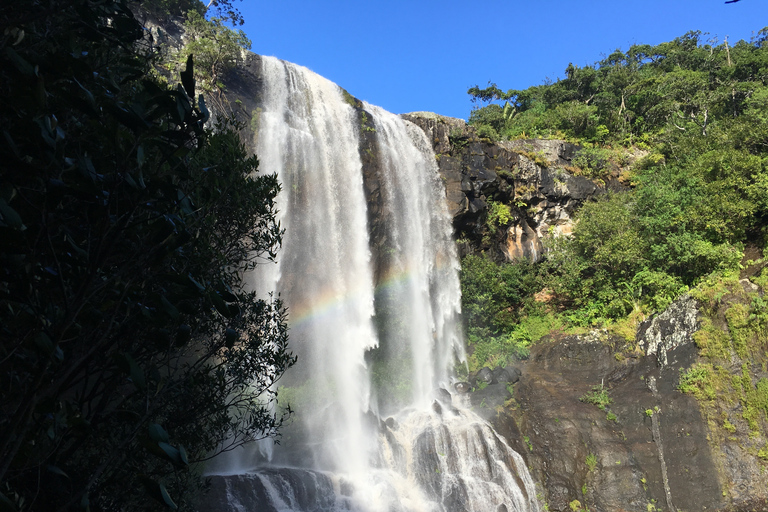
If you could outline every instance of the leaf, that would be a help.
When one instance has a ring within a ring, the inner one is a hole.
[[[41,351],[47,355],[52,355],[55,350],[54,344],[50,338],[46,333],[41,331],[36,335],[34,339],[34,343]]]
[[[215,292],[212,292],[207,295],[213,303],[213,307],[224,317],[228,318],[233,315],[227,306],[227,303],[223,300],[219,294]]]
[[[201,292],[205,291],[205,287],[199,282],[193,278],[191,274],[188,274],[188,278],[191,283],[197,288],[199,292]]]
[[[169,435],[162,426],[156,423],[151,423],[148,428],[149,435],[152,440],[156,442],[169,442]]]
[[[167,490],[163,484],[160,484],[160,490],[162,499],[165,505],[173,510],[177,510],[178,506],[174,503],[167,491]]]
[[[36,74],[35,68],[15,51],[11,47],[6,47],[5,51],[7,56],[12,62],[19,72],[27,76],[35,76]]]
[[[158,442],[157,445],[161,450],[158,454],[164,458],[176,464],[182,464],[181,459],[180,451],[176,448],[169,444],[165,442]]]
[[[56,466],[50,465],[48,465],[46,469],[50,472],[64,477],[68,479],[70,478],[65,472]]]
[[[177,89],[179,93],[176,97],[176,103],[177,111],[179,118],[180,122],[187,122],[190,118],[192,114],[193,110],[191,104],[189,100],[186,96],[181,85],[178,85]]]
[[[189,465],[188,455],[187,454],[186,450],[183,445],[179,445],[179,447],[178,448],[181,460],[184,465]]]
[[[207,122],[210,118],[210,113],[207,107],[202,94],[198,98],[198,107],[200,111],[203,115],[201,122],[203,123]]]
[[[83,494],[80,504],[80,508],[86,512],[90,512],[90,502],[89,498],[87,494]]]
[[[227,328],[225,332],[225,344],[227,348],[232,348],[239,337],[239,335],[237,331],[231,328]]]
[[[168,493],[165,484],[159,483],[144,475],[140,475],[139,478],[151,497],[172,510],[177,510],[178,506],[173,501]]]
[[[165,296],[161,296],[161,304],[165,313],[174,320],[176,320],[179,318],[180,314],[178,310],[171,302],[167,300]]]
[[[21,217],[13,208],[8,205],[4,199],[0,199],[0,217],[3,223],[9,227],[13,229],[23,229],[24,226]]]
[[[183,324],[179,326],[176,337],[175,346],[180,347],[188,343],[191,338],[191,327],[187,324]]]
[[[142,144],[137,147],[137,162],[140,169],[143,165],[145,161],[145,154],[144,145]]]

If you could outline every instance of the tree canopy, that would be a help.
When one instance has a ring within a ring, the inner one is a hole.
[[[278,300],[260,298],[243,287],[243,276],[261,261],[274,258],[282,236],[273,201],[280,187],[275,176],[257,173],[258,159],[248,155],[233,125],[222,120],[214,131],[205,126],[210,117],[203,96],[195,96],[194,58],[188,58],[178,86],[169,87],[153,78],[154,48],[144,43],[143,32],[125,1],[66,0],[53,9],[41,3],[15,2],[0,7],[0,86],[5,100],[0,107],[0,329],[0,510],[137,510],[184,507],[200,484],[201,463],[213,455],[257,438],[275,435],[282,418],[275,415],[273,385],[295,360],[287,348],[286,313]]]

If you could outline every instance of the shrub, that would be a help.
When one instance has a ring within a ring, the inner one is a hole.
[[[599,409],[604,410],[613,402],[608,393],[607,389],[605,389],[603,385],[593,386],[591,391],[581,396],[579,399],[582,402],[596,405]]]
[[[610,164],[611,151],[607,149],[592,147],[585,147],[580,150],[572,160],[573,164],[583,171],[583,175],[591,177],[598,177],[604,174]]]

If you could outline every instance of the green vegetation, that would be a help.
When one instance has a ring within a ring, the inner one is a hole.
[[[606,410],[607,406],[614,402],[610,397],[607,390],[601,385],[597,386],[594,386],[591,391],[578,398],[581,402],[588,403],[596,406],[602,410]]]
[[[495,233],[498,227],[506,226],[512,218],[511,210],[509,206],[503,203],[489,200],[488,203],[488,213],[486,223],[489,229],[493,233]]]
[[[461,276],[463,315],[468,342],[472,352],[469,360],[471,372],[485,366],[503,366],[516,359],[527,357],[529,347],[550,331],[565,327],[561,318],[546,311],[545,305],[536,301],[534,295],[541,287],[536,265],[526,262],[498,264],[483,256],[469,255],[462,260]]]
[[[226,26],[224,19],[217,17],[207,18],[196,11],[189,11],[186,15],[184,27],[188,40],[177,58],[180,64],[186,61],[189,55],[194,55],[196,64],[195,73],[195,78],[205,93],[216,91],[218,97],[225,87],[221,81],[224,74],[242,63],[242,49],[251,49],[251,42],[242,30],[234,30]]]
[[[735,278],[746,247],[766,247],[768,229],[768,26],[751,39],[733,44],[706,42],[697,31],[658,46],[634,45],[625,52],[617,50],[593,66],[568,66],[564,79],[523,90],[503,91],[493,84],[468,90],[473,99],[486,104],[472,111],[469,123],[479,129],[492,129],[500,138],[543,137],[563,138],[582,145],[568,171],[595,179],[618,177],[629,186],[625,191],[606,194],[582,206],[571,236],[548,239],[545,260],[535,266],[524,262],[513,280],[501,276],[515,273],[505,265],[468,256],[462,264],[463,302],[474,365],[508,361],[546,332],[524,332],[528,322],[564,330],[603,326],[632,342],[636,324],[688,291],[704,302],[712,283]],[[760,348],[756,340],[768,334],[768,309],[766,300],[756,295],[718,312],[706,315],[696,339],[703,355],[722,362],[733,353],[741,359],[753,357]],[[488,217],[489,228],[496,228],[505,217],[498,201],[492,201]],[[709,394],[701,380],[685,383]],[[754,276],[753,281],[761,286],[768,284],[768,276]]]
[[[276,398],[272,386],[295,360],[287,350],[286,314],[279,301],[262,300],[242,288],[242,275],[261,261],[274,257],[282,236],[273,203],[280,186],[275,176],[257,174],[257,158],[248,156],[233,125],[222,121],[213,131],[204,127],[209,115],[203,97],[196,94],[195,61],[187,58],[179,86],[170,88],[153,78],[154,48],[143,47],[143,31],[124,1],[70,0],[54,8],[35,2],[4,3],[0,9],[0,89],[7,100],[0,105],[0,262],[0,507],[4,510],[141,510],[188,507],[200,482],[201,464],[216,453],[277,432],[283,418],[273,412]]]
[[[713,442],[717,443],[719,438],[742,432],[748,433],[747,444],[752,453],[760,457],[760,450],[768,435],[768,379],[756,376],[767,367],[766,342],[768,335],[765,319],[765,303],[757,292],[746,292],[739,281],[737,272],[710,276],[692,291],[692,296],[699,300],[702,305],[705,316],[700,330],[693,335],[703,361],[680,375],[679,390],[697,397],[714,435]],[[762,273],[752,279],[762,283],[763,276],[768,272],[763,268]],[[729,370],[737,360],[742,364],[738,370]],[[732,412],[736,405],[739,412]]]
[[[585,462],[589,472],[591,472],[595,470],[598,462],[595,454],[590,453],[586,457]]]

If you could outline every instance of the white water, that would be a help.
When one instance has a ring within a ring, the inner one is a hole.
[[[330,511],[351,510],[360,512],[494,510],[536,511],[533,487],[521,458],[472,412],[457,407],[445,392],[435,394],[438,388],[450,389],[450,367],[465,356],[458,324],[460,309],[458,264],[444,192],[429,141],[419,128],[377,107],[364,103],[365,118],[346,101],[341,88],[304,68],[265,56],[257,148],[261,172],[277,172],[283,189],[278,199],[279,219],[286,231],[277,264],[256,276],[258,288],[279,292],[289,310],[291,347],[300,360],[286,377],[277,397],[295,410],[294,423],[286,429],[281,445],[229,460],[228,474],[259,470],[235,478],[249,480],[259,496],[230,491],[230,510]],[[364,182],[361,149],[369,152],[375,172]],[[372,120],[376,139],[361,140],[361,122]],[[364,186],[375,190],[379,211],[370,213]]]

